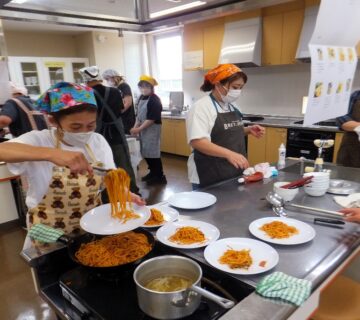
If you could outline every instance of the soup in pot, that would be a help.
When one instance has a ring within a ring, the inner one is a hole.
[[[162,292],[171,292],[183,290],[188,288],[192,285],[193,281],[185,277],[176,275],[167,275],[159,277],[158,277],[149,281],[145,286],[148,289],[153,291]]]

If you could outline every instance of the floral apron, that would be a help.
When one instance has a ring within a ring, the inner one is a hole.
[[[54,166],[53,173],[48,190],[39,204],[35,207],[29,210],[28,215],[28,229],[34,224],[40,223],[54,228],[61,229],[67,234],[73,232],[80,232],[80,219],[84,213],[101,204],[100,193],[102,182],[102,177],[100,176],[87,174],[85,175],[71,173],[69,168]],[[97,162],[93,153],[89,146],[86,144],[86,150],[92,161],[92,162],[101,167],[101,163]],[[59,148],[59,142],[55,143]]]

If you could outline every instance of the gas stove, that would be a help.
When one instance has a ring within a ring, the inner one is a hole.
[[[135,284],[133,280],[133,270],[116,274],[98,274],[91,270],[80,266],[72,261],[69,257],[66,246],[32,260],[30,264],[33,268],[40,294],[46,302],[50,305],[57,315],[58,319],[87,320],[150,320],[153,319],[143,313],[138,306]],[[202,287],[226,298],[239,302],[253,292],[255,288],[228,274],[216,269],[196,259],[203,271],[203,277],[201,281]],[[182,319],[187,320],[217,320],[228,311],[203,297],[199,308],[191,315]],[[181,252],[176,249],[167,247],[157,242],[149,258],[164,255],[186,255],[187,252]]]

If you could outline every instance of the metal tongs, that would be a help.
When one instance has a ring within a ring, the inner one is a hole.
[[[96,170],[96,174],[101,176],[105,176],[111,169],[107,169],[99,166],[92,165],[91,167],[92,167],[95,172]]]
[[[282,217],[286,217],[288,216],[284,208],[285,206],[295,208],[306,210],[313,211],[318,213],[318,215],[325,216],[335,216],[340,219],[342,219],[343,215],[341,213],[334,211],[323,209],[311,207],[284,202],[283,198],[274,192],[270,191],[266,196],[266,200],[271,204],[272,204],[274,213],[278,216]]]

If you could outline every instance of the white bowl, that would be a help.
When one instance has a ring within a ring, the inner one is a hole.
[[[330,185],[329,182],[326,182],[322,183],[310,183],[304,186],[306,187],[321,188],[329,188]]]
[[[311,196],[322,196],[326,193],[327,189],[328,188],[324,189],[317,189],[309,188],[305,188],[304,190],[306,194],[310,195]]]
[[[312,179],[323,178],[328,177],[329,179],[330,175],[328,172],[312,172],[310,173],[306,173],[302,176],[305,177],[311,176],[315,177]]]
[[[298,188],[292,189],[285,189],[280,187],[287,184],[290,182],[275,182],[273,188],[274,192],[276,193],[283,198],[284,201],[290,201],[294,199],[299,190]]]

